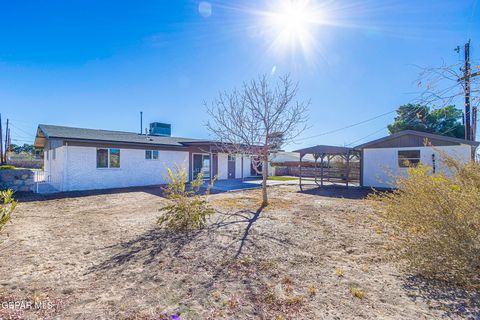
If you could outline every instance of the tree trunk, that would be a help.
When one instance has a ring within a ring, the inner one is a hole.
[[[268,204],[267,187],[268,167],[268,160],[263,159],[262,175],[262,179],[263,177],[262,184],[262,206],[267,206]]]

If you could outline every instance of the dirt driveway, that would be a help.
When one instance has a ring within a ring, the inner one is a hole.
[[[158,210],[168,202],[158,195],[158,190],[138,189],[98,195],[73,194],[65,198],[22,201],[1,239],[0,290],[0,319],[47,318],[70,319],[165,319],[178,313],[182,319],[350,319],[357,318],[406,319],[430,319],[442,317],[479,317],[478,296],[461,296],[455,291],[437,291],[401,273],[386,259],[388,248],[375,227],[376,219],[369,205],[362,199],[365,194],[358,190],[332,189],[300,193],[295,186],[270,187],[272,205],[260,212],[258,204],[259,189],[212,195],[210,199],[219,212],[212,217],[207,229],[184,236],[156,228]],[[36,306],[10,308],[12,302],[37,302]]]

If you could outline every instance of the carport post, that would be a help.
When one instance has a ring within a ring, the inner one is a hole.
[[[347,152],[346,163],[346,185],[347,189],[349,185],[349,175],[350,167],[349,169],[350,161],[350,152],[351,151]]]
[[[323,183],[324,171],[324,160],[325,154],[322,154],[321,157],[321,165],[320,163],[321,167],[321,187],[323,187]]]
[[[302,159],[304,155],[305,154],[300,153],[299,170],[299,182],[300,190],[302,190]]]

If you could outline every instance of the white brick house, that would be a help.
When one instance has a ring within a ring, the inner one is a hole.
[[[218,151],[214,142],[204,140],[172,137],[168,135],[146,135],[137,133],[67,127],[42,124],[38,126],[35,142],[35,147],[44,149],[44,163],[45,179],[53,191],[64,191],[85,190],[166,184],[166,167],[180,166],[185,165],[191,181],[199,172],[203,172],[206,179],[217,175],[219,180],[224,179],[238,179],[256,175],[256,171],[251,169],[250,156],[230,155]]]

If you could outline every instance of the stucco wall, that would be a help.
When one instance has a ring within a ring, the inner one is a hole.
[[[364,149],[363,158],[363,185],[367,187],[392,188],[394,183],[392,176],[405,175],[407,169],[398,167],[398,150],[420,150],[421,162],[428,165],[432,166],[432,154],[435,154],[436,172],[448,173],[448,169],[442,164],[442,154],[446,154],[462,162],[467,162],[471,160],[471,147],[466,145],[458,146],[431,147],[387,148],[382,148]]]
[[[120,149],[120,168],[96,168],[96,148],[88,147],[68,146],[66,153],[68,170],[66,174],[66,182],[64,187],[64,191],[113,188],[162,184],[167,182],[167,172],[165,166],[171,167],[175,164],[180,166],[184,164],[186,169],[189,170],[188,163],[188,159],[189,155],[187,151],[159,151],[159,160],[149,160],[145,159],[145,150],[139,149]]]

